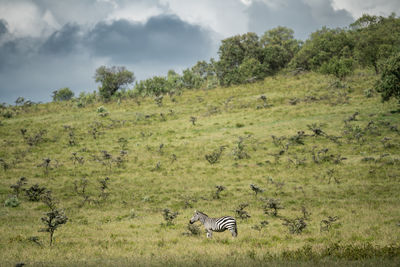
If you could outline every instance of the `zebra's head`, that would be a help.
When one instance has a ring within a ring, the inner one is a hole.
[[[205,215],[205,214],[201,212],[196,210],[194,213],[193,217],[190,219],[190,224],[192,224],[199,220],[201,219],[199,218]]]

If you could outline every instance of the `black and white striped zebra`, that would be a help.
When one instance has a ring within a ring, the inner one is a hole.
[[[195,211],[194,216],[193,216],[190,221],[190,225],[197,221],[200,221],[204,226],[207,232],[207,237],[210,238],[212,237],[212,233],[213,231],[218,232],[222,232],[228,229],[231,233],[233,237],[236,237],[238,234],[236,221],[233,217],[229,216],[225,216],[218,218],[211,218],[206,214],[202,212],[198,211]]]

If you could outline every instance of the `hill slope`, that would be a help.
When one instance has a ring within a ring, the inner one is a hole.
[[[151,98],[126,100],[121,103],[95,104],[78,109],[73,102],[43,104],[27,108],[20,108],[13,118],[3,119],[0,128],[2,167],[0,185],[0,199],[3,204],[14,194],[11,187],[21,177],[27,177],[26,189],[36,184],[52,191],[52,195],[59,200],[58,207],[64,209],[69,221],[55,231],[53,248],[49,249],[47,233],[37,233],[43,226],[40,219],[48,209],[42,202],[30,201],[23,190],[19,193],[19,207],[11,207],[9,203],[0,209],[0,258],[8,264],[19,262],[50,265],[91,264],[205,264],[222,263],[226,265],[261,262],[290,258],[297,260],[316,258],[327,259],[336,263],[352,259],[396,265],[399,261],[400,229],[399,176],[400,143],[399,114],[390,112],[396,108],[395,102],[381,103],[379,95],[370,92],[377,77],[366,71],[359,71],[344,82],[336,82],[328,76],[311,73],[298,75],[282,74],[254,84],[210,90],[186,91],[181,95],[164,98],[160,106]],[[200,236],[189,235],[187,224],[195,208],[213,216],[232,215],[238,219],[239,237],[233,240],[228,232],[214,234],[213,240],[207,240],[202,229]],[[169,226],[161,215],[164,209],[180,213]],[[251,217],[240,220],[240,204]],[[251,190],[250,183],[263,190],[257,194]],[[226,188],[217,194],[216,185]],[[280,208],[274,217],[274,203]]]

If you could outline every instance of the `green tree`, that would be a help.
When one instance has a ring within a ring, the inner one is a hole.
[[[170,88],[166,77],[158,76],[154,76],[154,77],[141,81],[135,85],[135,89],[139,94],[144,95],[153,95],[158,96],[168,92],[169,88]]]
[[[190,68],[183,70],[182,80],[183,84],[184,87],[188,89],[197,89],[201,87],[204,81],[201,76],[197,73],[193,72]]]
[[[105,66],[101,66],[96,70],[94,78],[96,82],[100,82],[102,84],[99,88],[100,95],[106,100],[110,99],[112,95],[123,86],[133,83],[135,79],[133,72],[128,71],[124,66],[114,66],[109,68]]]
[[[261,79],[265,77],[265,65],[262,65],[257,59],[253,58],[246,58],[239,67],[238,69],[240,77],[240,82],[242,83],[249,82],[255,79],[256,80]]]
[[[57,90],[53,91],[53,93],[52,97],[54,102],[59,101],[65,101],[70,100],[73,96],[74,98],[74,93],[67,87]]]
[[[268,67],[268,72],[272,73],[276,72],[285,67],[299,50],[302,43],[294,38],[294,31],[286,27],[279,26],[270,30],[265,32],[263,36],[260,39],[260,43],[262,47],[262,64]]]
[[[379,73],[379,66],[380,62],[384,61],[392,54],[400,51],[400,19],[395,17],[395,13],[386,18],[381,16],[373,16],[365,14],[352,24],[350,25],[355,41],[355,48],[354,55],[357,60],[362,66],[366,67],[370,66],[374,68],[375,72]]]
[[[397,99],[400,104],[400,53],[396,53],[388,59],[386,63],[382,69],[380,80],[378,80],[376,87],[377,91],[381,93],[383,101],[387,101],[393,97]]]
[[[310,38],[305,42],[299,51],[290,62],[290,66],[294,68],[301,68],[307,70],[312,70],[317,71],[325,63],[329,62],[334,56],[343,57],[350,57],[354,48],[354,39],[349,32],[343,29],[330,29],[323,27],[322,29],[312,33]]]
[[[220,84],[226,86],[232,84],[238,84],[242,81],[239,69],[239,67],[246,58],[248,59],[253,58],[260,61],[261,55],[261,48],[257,34],[251,32],[241,35],[237,35],[223,40],[218,52],[220,60],[216,64],[216,71]]]
[[[320,72],[326,74],[331,74],[335,76],[340,79],[342,79],[353,72],[354,67],[354,63],[353,59],[349,58],[342,57],[340,58],[336,56],[335,55],[332,59],[327,62],[323,63],[320,69]]]
[[[183,81],[181,76],[173,70],[169,70],[167,76],[167,83],[168,91],[171,92],[175,92],[181,90],[183,87]]]

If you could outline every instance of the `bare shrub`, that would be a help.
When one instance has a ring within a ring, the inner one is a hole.
[[[45,193],[46,189],[45,187],[42,187],[37,184],[32,185],[34,186],[29,187],[29,188],[24,190],[29,200],[35,202],[40,200],[42,195]]]
[[[264,206],[263,204],[263,209],[265,214],[270,215],[277,217],[278,215],[278,210],[283,209],[283,207],[281,204],[279,199],[275,199],[271,198],[270,199],[269,198]]]
[[[174,225],[174,222],[173,222],[176,217],[177,217],[179,213],[177,212],[173,212],[167,208],[165,208],[164,210],[163,208],[162,214],[167,226]]]
[[[213,197],[215,199],[220,199],[220,194],[223,190],[227,189],[225,187],[221,185],[217,185],[216,188],[217,190],[214,192]]]
[[[258,186],[254,184],[250,184],[251,191],[252,190],[255,194],[256,197],[258,194],[259,193],[261,193],[265,191],[259,187]]]
[[[245,142],[244,144],[245,138],[243,137],[239,137],[239,139],[236,145],[236,146],[233,151],[234,158],[235,160],[246,159],[250,158],[250,157],[245,150]]]
[[[265,228],[266,228],[269,223],[268,221],[261,221],[260,223],[252,226],[251,228],[255,230],[260,231]]]
[[[292,219],[283,218],[284,223],[281,223],[284,225],[288,227],[290,233],[293,234],[299,234],[307,227],[307,223],[306,223],[304,218],[300,218]]]
[[[325,219],[321,220],[320,225],[320,230],[321,232],[325,231],[329,231],[334,223],[338,220],[338,218],[337,216],[331,217],[333,216],[329,216]]]
[[[90,203],[92,200],[90,196],[88,194],[86,190],[87,190],[88,180],[84,178],[82,178],[78,181],[74,181],[74,190],[76,194],[82,197],[82,201],[79,205],[79,207],[83,207],[85,204],[86,203]]]
[[[15,197],[19,197],[20,192],[25,189],[22,188],[27,184],[27,179],[25,177],[21,177],[16,183],[10,186],[11,189],[13,189]]]
[[[218,162],[219,161],[223,151],[225,148],[225,146],[220,146],[220,148],[216,150],[215,150],[209,154],[207,154],[206,153],[205,158],[210,164],[214,164]]]
[[[248,205],[248,203],[241,203],[235,210],[235,212],[239,218],[244,220],[249,218],[251,217],[248,212],[244,210]]]

